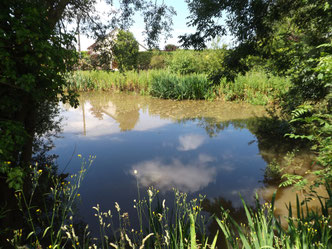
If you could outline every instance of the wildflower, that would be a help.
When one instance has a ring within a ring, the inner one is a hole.
[[[120,211],[120,207],[118,203],[116,201],[115,203],[115,208],[116,208],[119,213]]]
[[[38,169],[38,173],[41,174],[42,172],[41,168],[39,171]]]
[[[41,210],[39,209],[37,209],[36,212],[37,213],[41,212]]]
[[[80,154],[78,154],[78,157],[81,158],[83,156]]]
[[[9,161],[7,161],[6,164],[10,165],[12,163]]]
[[[52,248],[52,245],[49,245],[49,248]]]
[[[80,197],[80,194],[78,192],[77,197]]]
[[[76,242],[76,245],[79,245],[79,242]]]

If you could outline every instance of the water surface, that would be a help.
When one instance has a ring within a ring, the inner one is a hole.
[[[63,121],[63,131],[60,138],[55,141],[56,148],[52,151],[60,156],[58,162],[60,166],[59,170],[75,174],[80,168],[80,159],[77,154],[87,157],[91,155],[97,156],[80,190],[82,202],[79,208],[79,214],[93,229],[97,224],[92,207],[98,203],[103,210],[114,209],[114,201],[118,202],[123,210],[128,210],[130,215],[135,213],[133,209],[133,200],[137,198],[137,181],[143,193],[148,186],[153,186],[161,191],[162,197],[171,198],[173,188],[189,193],[190,197],[194,197],[200,194],[206,195],[209,200],[223,199],[229,202],[234,207],[240,207],[239,193],[249,202],[253,199],[256,191],[264,186],[264,170],[267,163],[262,148],[259,148],[256,136],[251,131],[256,119],[266,114],[263,107],[234,103],[199,101],[181,101],[163,100],[146,97],[125,94],[95,93],[83,93],[80,97],[80,106],[76,109],[63,105],[62,109]]]

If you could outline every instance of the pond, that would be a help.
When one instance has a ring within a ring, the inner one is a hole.
[[[98,223],[92,207],[99,203],[102,210],[114,209],[114,203],[118,202],[122,210],[127,211],[134,216],[133,201],[138,195],[137,184],[142,194],[151,185],[160,191],[161,197],[171,202],[174,188],[187,193],[193,198],[202,193],[209,200],[217,202],[221,200],[235,208],[241,207],[240,193],[247,202],[252,203],[256,192],[266,186],[264,179],[264,171],[267,164],[275,155],[261,145],[252,131],[256,120],[266,115],[264,107],[247,105],[242,103],[227,103],[219,101],[177,101],[156,99],[148,97],[117,93],[94,92],[81,94],[79,108],[75,109],[65,105],[61,106],[62,123],[63,129],[60,138],[55,139],[55,148],[52,152],[58,155],[59,172],[77,173],[81,168],[81,159],[76,155],[80,154],[87,159],[90,154],[96,157],[80,189],[81,199],[79,214],[92,230],[97,231]]]

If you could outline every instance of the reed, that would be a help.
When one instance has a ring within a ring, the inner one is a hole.
[[[257,105],[265,105],[277,99],[289,89],[290,85],[289,79],[282,77],[270,75],[262,71],[250,71],[243,75],[240,74],[236,77],[234,82],[230,82],[223,78],[221,79],[219,87],[217,89],[218,95],[226,100],[231,101],[245,101]]]
[[[161,70],[136,71],[126,71],[125,73],[121,73],[117,71],[113,72],[103,71],[76,71],[68,75],[67,80],[68,81],[67,88],[71,90],[82,91],[100,90],[107,91],[113,90],[122,91],[127,91],[146,92],[148,89],[153,76],[160,74]]]
[[[188,99],[204,99],[208,98],[209,89],[211,84],[208,80],[206,75],[202,74],[178,75],[180,74],[166,73],[166,72],[161,74],[153,76],[151,83],[150,94],[155,97],[167,99],[175,99],[179,100]]]

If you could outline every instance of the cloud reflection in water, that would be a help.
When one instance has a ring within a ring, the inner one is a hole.
[[[153,185],[162,191],[172,190],[174,188],[184,192],[195,192],[205,187],[210,183],[215,181],[216,173],[216,167],[206,165],[210,162],[214,161],[214,158],[204,154],[200,154],[195,162],[185,164],[176,158],[169,164],[164,163],[158,159],[149,160],[135,165],[132,168],[132,175],[137,169],[137,175],[136,175],[140,185],[146,187]]]
[[[186,151],[195,150],[203,144],[205,140],[205,137],[201,135],[197,134],[188,134],[179,137],[179,142],[180,144],[177,149],[181,151]]]

